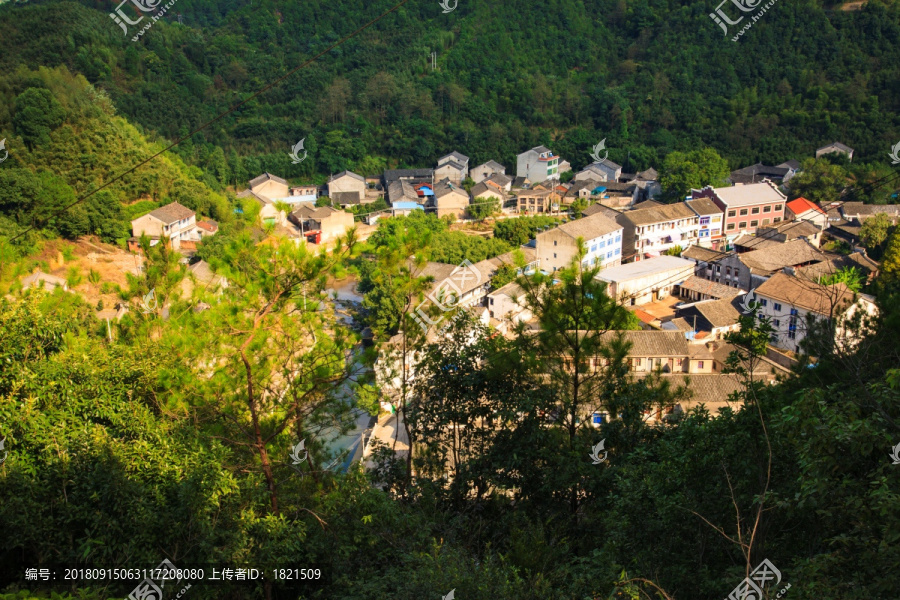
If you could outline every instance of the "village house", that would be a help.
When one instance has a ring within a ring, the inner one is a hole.
[[[437,163],[437,167],[434,171],[434,178],[437,182],[446,179],[460,187],[463,181],[469,176],[469,157],[454,151],[449,154],[439,158]]]
[[[695,274],[689,277],[675,288],[674,295],[684,299],[690,302],[697,302],[707,300],[715,300],[727,298],[731,298],[745,292],[730,286],[705,279]]]
[[[506,175],[506,170],[504,166],[492,160],[489,161],[471,169],[469,174],[475,183],[479,183],[494,175]]]
[[[840,212],[844,219],[861,225],[868,219],[880,214],[884,214],[888,216],[892,223],[896,223],[900,217],[900,205],[894,204],[889,205],[865,204],[861,202],[846,202],[840,205]]]
[[[197,233],[201,238],[211,236],[218,232],[219,227],[218,222],[211,219],[204,219],[197,222]]]
[[[722,340],[726,334],[740,330],[739,318],[741,313],[737,308],[741,299],[737,293],[731,296],[717,299],[713,298],[696,302],[676,309],[676,316],[691,324],[695,333],[706,333],[699,339],[706,340]]]
[[[288,219],[298,227],[302,236],[308,241],[315,243],[326,243],[345,235],[346,231],[354,226],[354,219],[351,213],[330,207],[319,207],[301,206],[290,214]]]
[[[619,302],[627,306],[637,306],[663,299],[671,295],[675,288],[693,274],[694,262],[673,256],[661,256],[642,261],[625,264],[602,270],[596,278],[608,283],[608,294]]]
[[[384,182],[386,189],[392,182],[399,181],[406,181],[413,184],[423,184],[434,185],[434,169],[420,168],[417,169],[402,169],[386,170],[384,173]]]
[[[723,226],[724,218],[724,212],[718,206],[718,205],[708,198],[699,198],[687,200],[683,203],[694,212],[698,218],[697,239],[696,243],[701,246],[706,247],[717,248],[722,245],[724,238],[724,230]]]
[[[758,315],[768,318],[773,329],[770,342],[777,348],[798,352],[802,350],[801,344],[809,332],[808,319],[830,321],[837,319],[838,323],[834,325],[834,339],[838,347],[852,346],[867,331],[865,325],[860,328],[843,328],[841,321],[851,318],[859,311],[869,316],[875,316],[877,309],[873,297],[863,294],[855,294],[843,284],[823,285],[779,272],[755,290],[755,297],[751,299],[756,302]]]
[[[261,175],[249,181],[249,188],[257,194],[271,199],[282,198],[289,196],[290,190],[288,182],[282,178],[266,172]]]
[[[180,283],[181,297],[187,299],[192,298],[194,290],[198,288],[206,292],[215,294],[228,287],[228,281],[224,276],[218,275],[213,271],[210,264],[203,260],[199,260],[187,266],[188,274]]]
[[[787,183],[793,176],[797,170],[786,166],[767,166],[760,163],[754,165],[733,171],[732,171],[728,179],[732,184],[739,184],[756,183],[761,182],[766,179],[779,183]]]
[[[504,174],[497,173],[490,176],[481,182],[489,186],[508,193],[511,191],[513,179],[510,177]]]
[[[138,238],[145,234],[152,240],[151,245],[162,239],[168,239],[173,249],[181,249],[183,241],[186,248],[190,247],[201,238],[201,233],[198,231],[195,212],[177,202],[173,202],[148,213],[131,221],[133,237]]]
[[[582,265],[586,268],[601,265],[605,268],[615,266],[621,263],[622,244],[622,226],[602,214],[598,214],[568,222],[536,235],[536,254],[542,270],[549,272],[568,267],[576,256],[578,249],[577,239],[583,240],[587,253],[582,260]]]
[[[692,199],[705,197],[711,199],[725,214],[725,234],[729,241],[743,233],[755,233],[758,227],[781,222],[784,218],[784,207],[787,198],[772,181],[765,180],[759,183],[739,184],[730,187],[714,188],[707,186],[700,190],[692,190]]]
[[[676,203],[632,210],[622,213],[619,222],[624,226],[623,259],[638,261],[658,256],[675,247],[685,248],[694,244],[698,240],[699,216],[684,203]]]
[[[786,204],[786,218],[798,221],[803,221],[811,223],[822,229],[827,228],[828,220],[826,211],[814,203],[800,196]]]
[[[407,181],[394,181],[388,187],[388,199],[391,204],[401,202],[424,203],[425,199],[424,194],[420,195],[419,192],[413,184]]]
[[[361,175],[345,170],[329,178],[327,183],[328,195],[334,204],[342,206],[358,205],[362,203],[365,198],[367,187],[365,178]]]
[[[507,193],[501,189],[483,182],[477,184],[471,188],[470,193],[472,197],[472,204],[479,200],[477,199],[488,200],[497,200],[501,202],[501,208],[510,196]]]
[[[826,261],[828,257],[805,240],[797,239],[788,242],[766,246],[762,248],[738,254],[730,254],[717,261],[714,267],[714,281],[739,289],[752,290],[777,273],[788,267],[797,268],[820,262]]]
[[[639,187],[641,200],[645,200],[654,198],[662,192],[661,185],[658,180],[658,174],[656,170],[651,167],[643,171],[638,173],[633,181]]]
[[[715,263],[729,254],[727,253],[699,246],[692,246],[682,252],[681,257],[695,262],[695,274],[700,277],[710,281],[714,280]]]
[[[817,149],[815,155],[817,159],[827,154],[834,153],[838,153],[846,155],[851,162],[855,150],[840,142],[833,142],[833,143],[823,146]]]
[[[521,177],[526,178],[533,183],[540,183],[549,179],[558,180],[560,175],[560,170],[559,157],[555,156],[551,150],[543,146],[537,146],[517,156],[517,177]]]
[[[553,203],[553,197],[558,195],[548,190],[523,190],[517,196],[517,204],[519,213],[525,214],[530,213],[534,214],[547,213],[551,212]]]
[[[627,357],[631,372],[638,374],[648,374],[656,370],[666,373],[698,374],[714,372],[714,363],[712,355],[699,348],[692,348],[682,333],[673,331],[645,330],[629,330],[627,331],[609,331],[602,334],[601,339],[607,344],[612,343],[621,336],[630,346]],[[594,369],[607,364],[607,359],[598,357],[591,360]]]
[[[745,234],[740,236],[733,241],[734,251],[740,254],[749,251],[774,246],[798,239],[806,241],[817,249],[820,245],[823,231],[813,223],[806,221],[784,221],[779,224],[758,229],[755,235]]]
[[[591,179],[603,182],[617,182],[622,174],[622,166],[615,163],[607,158],[601,161],[592,163],[588,165],[581,171],[574,176],[574,180],[578,181]]]
[[[487,306],[492,326],[503,334],[509,331],[509,326],[519,322],[528,322],[534,317],[526,302],[524,290],[515,282],[510,282],[504,286],[487,294]]]
[[[434,205],[438,217],[442,217],[446,215],[453,215],[459,219],[463,218],[470,203],[469,195],[464,189],[446,179],[434,185]]]

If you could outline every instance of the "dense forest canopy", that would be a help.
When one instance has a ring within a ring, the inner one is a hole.
[[[703,3],[558,0],[538,5],[518,0],[504,3],[462,2],[447,15],[436,2],[409,2],[256,99],[191,138],[176,150],[188,164],[200,166],[211,183],[239,184],[265,170],[293,178],[320,177],[349,167],[373,176],[386,166],[427,166],[451,149],[464,152],[477,164],[492,159],[512,167],[516,153],[539,143],[548,144],[577,168],[589,162],[591,147],[604,138],[612,159],[633,171],[660,165],[669,151],[713,147],[734,168],[762,161],[771,164],[808,156],[819,146],[838,139],[855,148],[857,160],[883,162],[900,136],[900,86],[895,68],[900,61],[899,3],[875,0],[854,11],[810,1],[778,3],[736,44],[707,16],[715,7]],[[215,2],[182,0],[135,43],[108,17],[114,2],[6,4],[0,8],[1,70],[63,66],[88,78],[130,122],[172,140],[188,133],[389,9],[392,3],[332,2]],[[1,88],[0,125],[12,142],[14,100],[28,84],[22,82]],[[293,166],[286,151],[303,137],[312,159]],[[436,70],[430,69],[430,52],[437,52]]]

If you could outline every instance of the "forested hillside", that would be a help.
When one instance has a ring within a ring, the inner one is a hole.
[[[859,161],[885,161],[887,151],[900,137],[900,4],[875,0],[851,12],[808,0],[778,3],[736,44],[707,16],[715,7],[702,2],[557,0],[540,4],[515,0],[499,3],[468,1],[444,15],[437,1],[410,2],[268,92],[214,124],[177,149],[188,163],[202,167],[208,179],[223,184],[241,184],[264,169],[294,178],[328,174],[347,168],[375,175],[386,165],[430,165],[435,158],[455,148],[479,162],[494,159],[509,165],[521,149],[544,142],[578,168],[588,162],[590,147],[605,137],[611,158],[632,171],[658,165],[669,151],[713,146],[735,168],[761,160],[770,164],[810,155],[817,146],[838,139],[856,148]],[[115,3],[41,2],[0,6],[1,70],[64,66],[103,89],[121,114],[146,130],[172,139],[189,132],[390,8],[393,4],[352,1],[289,3],[266,0],[250,2],[182,0],[134,44],[108,16]],[[293,166],[287,155],[288,148],[304,137],[312,159]],[[11,104],[8,91],[0,108],[0,128],[15,141],[10,125]],[[430,52],[437,52],[437,71],[429,67]]]

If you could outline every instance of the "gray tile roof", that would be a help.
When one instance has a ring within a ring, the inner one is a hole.
[[[593,239],[615,231],[622,229],[622,226],[603,214],[596,214],[562,224],[557,229],[573,238],[581,237],[587,240]]]
[[[467,165],[470,158],[458,152],[454,151],[451,153],[439,158],[437,163],[440,167],[444,162],[454,161],[460,164],[460,167],[463,168]]]
[[[490,160],[477,167],[476,166],[476,170],[484,167],[489,169],[493,171],[505,171],[505,167],[499,163],[493,160]]]
[[[389,183],[393,181],[397,181],[403,178],[428,179],[433,179],[434,169],[421,168],[419,169],[400,169],[386,170],[384,173],[384,179]]]
[[[723,258],[729,254],[722,252],[694,245],[682,252],[681,256],[683,258],[701,261],[709,263]]]
[[[712,327],[727,327],[736,324],[740,316],[739,310],[734,305],[735,297],[716,300],[710,300],[698,302],[692,305],[692,308],[698,312]]]
[[[150,215],[168,225],[183,219],[189,218],[195,214],[194,211],[176,202],[174,202],[159,208],[149,213]]]
[[[852,153],[853,149],[846,145],[840,142],[834,142],[818,148],[817,151],[819,151],[833,147],[839,150]]]
[[[765,178],[776,180],[782,180],[789,170],[788,168],[767,166],[761,163],[757,163],[748,167],[732,171],[729,178],[735,183],[753,183],[761,181]]]
[[[327,181],[330,183],[345,176],[350,177],[359,181],[365,182],[365,177],[355,173],[347,170],[341,172],[330,177]]]
[[[696,219],[698,215],[682,202],[673,204],[669,204],[656,207],[637,209],[624,213],[625,217],[632,223],[637,226],[687,219]]]
[[[628,353],[629,356],[642,357],[687,357],[689,353],[688,343],[683,333],[675,331],[645,330],[629,331],[606,331],[600,337],[606,342],[613,341],[621,332],[625,341],[631,344],[631,348]]]
[[[746,290],[741,290],[724,284],[712,282],[697,276],[689,277],[679,285],[680,288],[719,298],[731,298],[744,292]]]
[[[870,296],[861,294],[855,294],[842,284],[827,286],[782,273],[776,273],[756,289],[757,295],[776,300],[823,315],[831,316],[835,310],[853,304],[859,297],[871,301],[875,300]]]
[[[280,177],[271,174],[266,172],[261,175],[249,181],[249,186],[251,189],[259,185],[268,181],[274,181],[286,185],[289,183],[284,179]]]
[[[825,261],[826,255],[802,239],[799,239],[751,251],[738,255],[743,264],[750,268],[752,273],[763,274],[779,271],[788,266],[797,266],[807,263]]]
[[[710,198],[698,198],[696,199],[686,200],[685,204],[700,216],[705,216],[717,214],[722,214],[723,212]]]

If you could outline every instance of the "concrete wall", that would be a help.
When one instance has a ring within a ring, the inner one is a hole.
[[[286,185],[273,180],[268,180],[252,188],[253,192],[264,197],[272,199],[279,198],[283,198],[289,196],[289,187]]]

